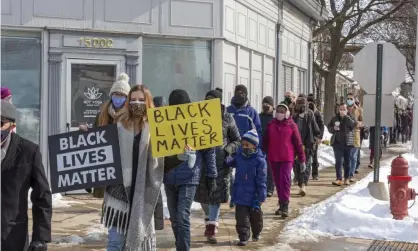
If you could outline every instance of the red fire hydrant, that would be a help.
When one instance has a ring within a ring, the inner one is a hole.
[[[391,175],[388,175],[388,181],[390,186],[389,190],[390,196],[390,208],[394,219],[399,220],[403,220],[408,214],[408,200],[415,200],[416,196],[416,192],[413,188],[408,188],[408,184],[412,179],[412,177],[408,175],[408,161],[400,155],[392,161],[391,168]]]

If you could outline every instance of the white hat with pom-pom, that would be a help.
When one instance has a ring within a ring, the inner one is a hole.
[[[121,73],[118,78],[116,82],[113,85],[110,91],[109,96],[113,96],[111,95],[116,92],[124,94],[127,96],[128,96],[131,88],[129,84],[129,76],[125,73]]]

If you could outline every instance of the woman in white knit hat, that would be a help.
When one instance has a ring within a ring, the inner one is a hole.
[[[129,76],[125,73],[121,73],[116,81],[113,85],[109,93],[110,99],[103,104],[102,104],[100,113],[97,116],[95,120],[94,127],[107,125],[111,124],[116,123],[122,114],[127,111],[127,98],[129,94],[131,88],[129,84]],[[93,196],[97,198],[103,198],[104,194],[104,188],[95,188],[93,192]],[[80,130],[87,131],[87,125],[80,125]],[[87,189],[86,188],[87,192],[91,192],[91,189]]]

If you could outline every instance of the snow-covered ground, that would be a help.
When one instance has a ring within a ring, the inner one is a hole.
[[[368,183],[373,180],[373,175],[371,174],[352,186],[322,202],[304,209],[301,216],[289,223],[284,230],[283,236],[281,235],[282,241],[289,243],[294,243],[308,241],[318,241],[320,237],[331,237],[338,236],[368,239],[387,240],[393,240],[418,243],[418,204],[409,209],[409,216],[401,221],[394,220],[391,215],[388,201],[380,201],[371,197],[367,187]],[[412,154],[407,154],[403,156],[409,161],[409,174],[413,177],[412,182],[409,183],[409,187],[418,189],[418,160],[413,158]],[[390,172],[390,160],[383,164],[380,171],[380,181],[387,181],[387,176]],[[412,200],[408,205],[412,205]]]

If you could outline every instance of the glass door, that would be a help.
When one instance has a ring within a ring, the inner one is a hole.
[[[119,71],[120,65],[119,61],[115,62],[109,62],[97,61],[93,62],[69,60],[67,67],[67,93],[66,97],[67,101],[67,122],[66,126],[69,131],[77,130],[81,124],[86,124],[91,127],[94,125],[96,118],[100,111],[101,107],[109,98],[109,93]]]

